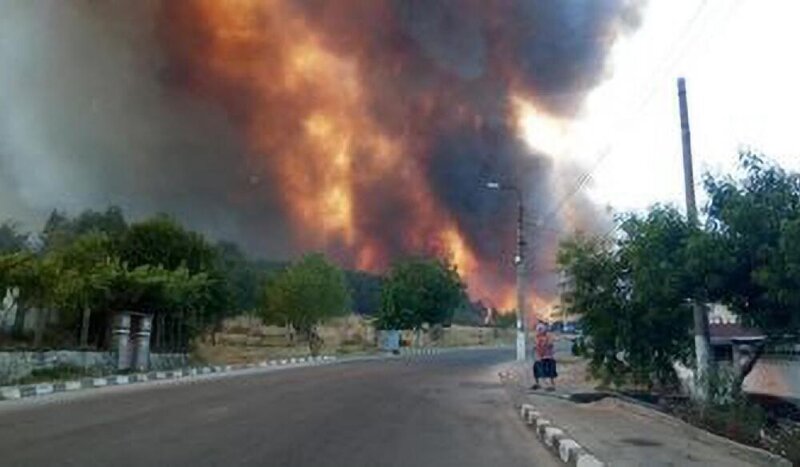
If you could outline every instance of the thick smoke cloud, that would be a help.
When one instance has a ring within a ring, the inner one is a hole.
[[[639,3],[622,0],[509,1],[505,0],[307,0],[239,3],[251,22],[236,31],[236,21],[221,22],[223,4],[212,1],[50,1],[0,0],[0,209],[0,216],[40,215],[54,207],[76,209],[117,204],[138,216],[164,210],[215,236],[236,239],[261,256],[286,257],[308,248],[324,248],[349,264],[361,264],[349,258],[366,253],[385,259],[412,252],[421,244],[408,238],[435,236],[443,215],[455,224],[482,265],[508,260],[513,252],[513,199],[479,189],[489,177],[521,186],[532,214],[548,212],[558,200],[553,164],[545,154],[534,154],[516,135],[510,114],[512,97],[523,97],[551,114],[569,118],[578,112],[585,94],[605,77],[607,51],[617,36],[637,26]],[[355,242],[344,238],[308,239],[309,224],[297,225],[297,208],[291,200],[327,183],[326,162],[308,155],[309,147],[298,143],[305,120],[323,101],[328,115],[342,107],[354,130],[348,181],[353,199]],[[285,83],[293,62],[286,49],[297,31],[313,31],[313,43],[346,63],[339,73],[342,89],[358,86],[350,100],[336,100],[336,87],[306,85],[292,94],[274,83]],[[406,162],[376,180],[369,176],[382,162],[374,135],[398,144]],[[570,205],[572,216],[554,218],[552,228],[563,228],[560,223],[595,228],[597,209],[579,196]],[[543,235],[532,242],[538,258],[550,257],[557,238]],[[286,165],[306,156],[301,181],[286,181]],[[514,283],[509,270],[492,270],[492,281]],[[435,198],[433,207],[425,211],[411,191]]]
[[[160,72],[167,66],[153,29],[154,19],[161,6],[152,2],[29,1],[3,0],[0,6],[0,190],[0,219],[9,216],[40,222],[53,207],[73,211],[88,207],[102,208],[110,204],[120,205],[135,216],[168,211],[215,236],[235,238],[256,249],[271,246],[262,240],[267,223],[276,248],[263,250],[267,254],[280,255],[289,243],[271,193],[262,185],[254,186],[243,159],[244,147],[224,112],[210,103],[179,96],[166,91]]]

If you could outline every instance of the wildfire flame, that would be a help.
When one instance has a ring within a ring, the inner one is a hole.
[[[488,299],[496,308],[512,309],[515,301],[511,253],[514,231],[513,216],[499,223],[501,200],[481,201],[491,195],[470,193],[479,191],[478,158],[461,159],[454,156],[463,138],[502,154],[489,162],[512,176],[548,177],[533,155],[526,159],[516,139],[524,140],[539,152],[563,153],[567,128],[564,120],[550,116],[529,91],[534,85],[526,71],[509,59],[528,30],[516,24],[510,33],[500,18],[513,17],[514,7],[534,18],[532,12],[497,1],[464,1],[467,15],[453,25],[443,20],[448,7],[412,2],[342,0],[334,5],[279,0],[198,0],[190,2],[163,2],[160,29],[172,75],[181,90],[219,104],[243,134],[249,154],[248,169],[276,186],[298,250],[322,249],[350,267],[382,271],[398,254],[429,253],[448,257],[466,279],[472,297]],[[430,39],[429,17],[455,29],[453,37],[470,36],[476,17],[497,39],[475,53],[452,57],[441,48],[457,49],[460,45],[449,37]],[[458,176],[474,184],[466,196],[453,196],[447,188]],[[355,27],[353,17],[367,18],[381,27]],[[429,16],[414,16],[415,5]],[[556,8],[546,14],[562,15]]]
[[[477,280],[478,260],[456,223],[436,201],[429,189],[417,157],[407,156],[420,150],[411,134],[388,134],[376,121],[364,99],[356,58],[340,56],[327,49],[301,17],[283,1],[243,0],[193,2],[192,21],[204,25],[205,45],[201,63],[192,63],[201,69],[204,78],[195,83],[200,92],[226,94],[228,85],[246,89],[249,97],[246,133],[252,152],[258,155],[253,162],[266,171],[273,171],[296,231],[300,234],[299,243],[309,248],[330,251],[361,268],[374,270],[387,267],[390,252],[374,239],[370,223],[358,218],[371,193],[380,193],[387,178],[402,186],[403,198],[398,200],[407,208],[404,231],[398,233],[404,250],[436,253],[449,256],[460,272],[466,276],[471,289],[480,294],[489,294]],[[282,104],[288,106],[285,114],[279,109]]]

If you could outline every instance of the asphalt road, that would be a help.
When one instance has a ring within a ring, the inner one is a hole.
[[[40,400],[0,403],[0,466],[68,465],[73,466],[215,466],[219,465],[286,466],[546,466],[559,465],[519,420],[497,378],[497,370],[513,356],[508,350],[463,351],[403,360],[353,362],[317,367],[298,368],[202,380],[117,387],[77,394],[54,395]]]

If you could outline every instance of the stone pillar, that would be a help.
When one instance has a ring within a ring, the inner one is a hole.
[[[124,311],[115,313],[113,331],[113,344],[112,351],[115,355],[115,362],[117,370],[125,370],[130,368],[130,330],[131,316],[130,312]]]
[[[134,335],[134,351],[133,366],[136,371],[143,371],[149,369],[150,355],[150,342],[152,326],[152,316],[148,315],[143,315],[139,317],[139,324],[137,332]]]

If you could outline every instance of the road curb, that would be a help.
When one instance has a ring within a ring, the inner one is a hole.
[[[109,375],[109,376],[57,382],[6,386],[0,387],[0,401],[8,401],[43,396],[58,393],[95,389],[110,386],[128,385],[150,381],[157,381],[174,380],[218,373],[232,373],[255,368],[290,366],[313,366],[337,362],[338,358],[332,355],[325,355],[316,357],[306,357],[276,360],[267,360],[255,363],[219,366],[213,366],[191,367],[168,371],[153,371],[145,373],[123,374]]]
[[[338,362],[358,361],[364,359],[386,359],[421,356],[432,356],[460,350],[482,350],[494,348],[503,348],[507,346],[466,346],[464,347],[450,347],[402,348],[398,354],[367,356],[349,356],[341,358],[333,355],[295,357],[269,360],[245,364],[190,367],[181,369],[110,375],[102,377],[91,377],[75,380],[25,385],[0,386],[0,402],[43,396],[55,393],[69,392],[140,383],[151,381],[166,381],[222,373],[234,373],[245,370],[259,368],[296,367],[313,366]]]
[[[603,467],[608,465],[598,459],[576,441],[568,436],[567,432],[542,415],[533,404],[524,403],[516,407],[521,419],[531,428],[547,449],[551,450],[560,461],[572,467]],[[511,372],[500,372],[500,379],[504,380],[511,377]]]
[[[404,356],[416,356],[437,355],[442,353],[442,349],[438,348],[401,348],[399,355]]]

